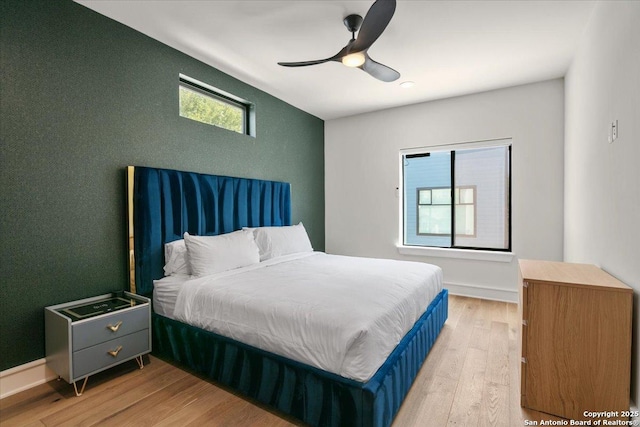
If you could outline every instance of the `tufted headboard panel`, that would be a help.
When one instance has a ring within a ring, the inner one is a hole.
[[[129,166],[127,170],[128,192],[128,214],[130,290],[134,293],[150,296],[153,289],[153,280],[163,277],[164,255],[164,244],[182,238],[184,231],[196,235],[216,235],[230,232],[246,227],[291,225],[291,192],[289,183],[263,180],[212,175],[156,168]]]

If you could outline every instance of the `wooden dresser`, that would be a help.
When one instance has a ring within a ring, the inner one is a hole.
[[[623,419],[623,411],[629,412],[630,394],[631,343],[633,289],[593,265],[543,261],[520,260],[520,308],[522,315],[521,347],[522,351],[521,376],[521,406],[569,419],[585,420],[584,411],[619,411],[618,419]]]

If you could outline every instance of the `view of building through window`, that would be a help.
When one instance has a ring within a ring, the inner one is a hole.
[[[484,147],[480,144],[466,144],[464,148],[451,150],[415,151],[401,155],[403,180],[403,245],[450,248],[510,250],[510,139],[500,143],[493,142],[490,146]]]
[[[451,188],[418,188],[418,209],[417,213],[418,217],[417,233],[420,235],[451,235]],[[468,187],[456,187],[454,195],[455,203],[455,230],[457,236],[475,236],[475,224],[476,220],[475,211],[475,186]]]

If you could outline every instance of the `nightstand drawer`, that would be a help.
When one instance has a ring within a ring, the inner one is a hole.
[[[150,351],[149,332],[148,328],[119,338],[117,338],[73,353],[73,377],[77,378],[111,366],[146,352]]]
[[[100,343],[122,337],[149,327],[149,305],[129,310],[129,309],[112,313],[108,315],[97,317],[72,326],[73,343],[73,351],[77,351]]]

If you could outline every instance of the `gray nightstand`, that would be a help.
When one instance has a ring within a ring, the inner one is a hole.
[[[89,376],[96,373],[135,358],[142,370],[143,366],[142,355],[151,352],[151,320],[150,299],[127,292],[116,292],[95,297],[57,305],[45,307],[46,358],[47,365],[66,381],[73,384],[77,396],[82,395]],[[84,382],[79,393],[76,382],[84,378]]]

